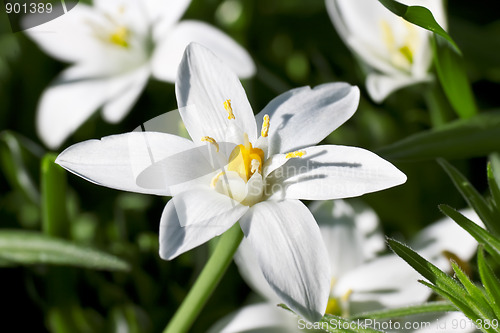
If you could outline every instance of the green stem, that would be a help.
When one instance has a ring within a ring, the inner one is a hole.
[[[426,101],[429,111],[430,118],[431,122],[433,128],[437,128],[447,123],[452,117],[452,112],[451,107],[440,85],[436,81],[428,86],[427,92],[425,96]]]
[[[164,333],[178,333],[187,332],[201,311],[210,296],[220,281],[223,275],[227,269],[243,237],[239,223],[237,223],[223,234],[220,238],[213,253],[190,291],[164,331]]]
[[[54,163],[57,155],[48,152],[43,158],[41,164],[41,190],[42,228],[44,233],[55,238],[69,239],[70,234],[70,230],[66,206],[66,172],[58,165]],[[49,306],[46,312],[47,321],[51,331],[57,333],[68,333],[77,331],[71,312],[75,304],[73,295],[75,291],[75,271],[67,267],[48,267],[46,279],[48,285],[46,285],[48,297],[47,301]]]

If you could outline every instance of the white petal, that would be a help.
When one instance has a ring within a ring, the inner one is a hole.
[[[370,96],[375,102],[380,103],[388,96],[393,92],[404,87],[418,83],[427,82],[431,80],[431,76],[426,76],[418,78],[417,77],[407,76],[399,75],[401,76],[392,76],[380,74],[372,73],[367,76],[366,83],[366,87],[368,92]]]
[[[259,303],[246,306],[239,310],[232,313],[220,320],[208,330],[208,333],[240,333],[245,332],[276,333],[284,331],[289,332],[302,332],[297,327],[297,323],[295,318],[285,310],[278,308],[276,305],[268,303]]]
[[[118,80],[122,81],[124,86],[118,94],[112,97],[110,101],[103,106],[103,117],[106,121],[114,123],[121,121],[130,110],[144,88],[149,77],[150,72],[148,67],[145,66],[124,75]]]
[[[399,257],[391,254],[376,258],[376,259],[349,272],[341,277],[333,287],[333,293],[335,297],[341,297],[351,292],[349,298],[350,314],[356,314],[373,310],[396,307],[424,302],[431,295],[432,290],[417,282],[423,277]]]
[[[112,87],[108,79],[104,78],[100,79],[86,79],[75,77],[72,73],[73,67],[62,73],[42,94],[41,98],[38,105],[37,116],[37,130],[39,135],[46,145],[53,149],[58,148],[67,137],[72,133],[94,112],[108,99],[109,91]]]
[[[251,142],[256,141],[257,133],[254,116],[244,90],[236,75],[209,50],[198,44],[192,43],[187,47],[179,69],[179,73],[176,83],[176,93],[179,109],[186,128],[195,143],[200,142],[202,137],[209,136],[218,141],[224,141],[228,126],[236,126],[247,133]],[[228,119],[228,114],[224,107],[224,102],[230,98],[235,119]]]
[[[297,88],[280,95],[271,101],[256,117],[258,129],[262,126],[264,114],[268,114],[270,118],[269,137],[269,144],[270,154],[282,153],[317,144],[354,114],[359,102],[359,88],[345,83],[330,83],[318,86],[313,89],[306,87]]]
[[[171,135],[151,132],[135,132],[125,134],[104,137],[100,140],[89,140],[74,145],[68,148],[59,155],[56,162],[69,171],[87,180],[100,185],[120,190],[161,195],[170,195],[169,188],[146,188],[137,184],[137,175],[156,160],[161,160],[167,157],[195,147],[189,140]]]
[[[233,225],[248,209],[248,206],[245,206],[225,195],[219,193],[207,186],[207,188],[199,188],[183,192],[178,194],[173,197],[174,204],[181,226],[202,225],[215,225],[219,223],[226,225],[228,220],[231,220]]]
[[[234,257],[234,260],[242,277],[249,286],[263,297],[273,303],[277,304],[281,302],[280,298],[278,297],[265,278],[260,267],[256,254],[253,248],[246,239],[243,239]]]
[[[331,201],[318,201],[313,203],[310,208],[320,228],[321,233],[329,255],[333,279],[338,279],[344,274],[356,268],[369,260],[374,258],[377,254],[385,249],[385,244],[384,237],[380,229],[379,219],[373,210],[359,201],[329,200]]]
[[[230,211],[222,212],[216,216],[217,212],[211,211],[207,213],[212,214],[211,218],[200,218],[196,224],[181,226],[186,221],[180,222],[179,213],[185,215],[184,208],[197,209],[197,203],[192,200],[186,201],[183,206],[181,201],[170,200],[167,204],[162,214],[160,226],[160,257],[166,260],[170,260],[183,253],[206,242],[216,236],[220,235],[230,228],[249,208],[245,206],[240,206]],[[209,203],[212,203],[218,199],[216,195],[212,196],[203,197],[202,205],[209,208]],[[185,195],[183,198],[189,198]],[[207,205],[203,204],[206,201]]]
[[[165,113],[149,120],[144,123],[140,126],[133,130],[135,131],[148,131],[166,133],[188,138],[189,136],[182,121],[179,111],[177,109]]]
[[[26,34],[36,42],[42,50],[53,57],[62,61],[73,62],[87,60],[93,56],[101,47],[99,41],[93,36],[91,26],[87,23],[97,19],[99,14],[91,7],[82,3],[78,3],[74,8],[56,19],[30,29],[25,30]]]
[[[411,247],[422,256],[444,270],[450,270],[451,267],[447,258],[443,255],[443,251],[449,251],[465,262],[469,261],[473,256],[477,250],[478,242],[466,231],[450,218],[447,217],[421,230],[410,243]],[[477,215],[471,208],[460,212],[465,216],[473,221],[482,227],[482,223]]]
[[[199,21],[189,21],[185,20],[176,25],[164,38],[158,41],[153,57],[152,62],[154,74],[156,78],[169,82],[175,82],[177,75],[177,70],[182,58],[185,49],[190,42],[195,42],[208,48],[233,71],[241,78],[247,78],[255,75],[255,66],[253,61],[246,50],[244,49],[226,34],[212,26]]]
[[[273,198],[320,200],[345,198],[359,196],[363,194],[386,189],[403,183],[407,180],[405,175],[390,163],[371,152],[360,148],[343,146],[325,145],[306,148],[304,157],[298,158],[290,158],[288,162],[269,176],[267,181],[272,182]]]
[[[284,303],[301,316],[310,321],[317,321],[322,317],[326,308],[330,286],[330,273],[325,245],[323,243],[319,229],[311,213],[300,201],[288,201],[275,202],[265,201],[252,206],[248,213],[239,221],[247,240],[255,253],[265,278]]]
[[[143,2],[146,7],[151,22],[154,22],[153,31],[153,39],[158,43],[167,34],[168,34],[173,27],[181,18],[190,4],[192,0],[178,0],[174,1],[152,0],[145,0]]]

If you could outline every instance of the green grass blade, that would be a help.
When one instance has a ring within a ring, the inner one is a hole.
[[[478,250],[478,267],[481,280],[486,290],[491,302],[493,311],[494,311],[497,318],[500,318],[500,282],[491,268],[487,262],[484,256],[484,251],[482,247]]]
[[[435,159],[439,157],[448,159],[465,158],[484,156],[496,151],[500,151],[500,112],[490,112],[481,114],[469,119],[459,119],[441,126],[441,127],[412,135],[400,141],[396,142],[377,151],[379,155],[392,161],[413,161]]]
[[[499,264],[500,262],[500,241],[491,234],[486,230],[482,228],[475,223],[464,216],[459,212],[449,206],[445,205],[440,205],[439,208],[443,213],[452,219],[464,229],[480,243],[483,244],[485,249],[496,259]]]
[[[486,201],[465,177],[458,170],[445,160],[438,158],[438,162],[446,172],[470,207],[474,209],[489,231],[496,235],[500,235],[500,224],[495,219],[492,210]]]
[[[350,317],[350,319],[366,318],[375,319],[383,319],[408,316],[418,314],[422,314],[439,312],[443,312],[456,311],[456,307],[451,303],[447,301],[440,301],[436,302],[430,302],[422,304],[390,309],[386,309],[384,310],[367,312],[363,313]]]
[[[98,270],[121,271],[125,271],[129,269],[129,265],[121,259],[112,255],[92,248],[76,245],[68,241],[51,237],[40,233],[16,230],[0,230],[0,259],[8,261],[14,264],[22,265],[45,264],[69,266],[94,269]]]
[[[500,212],[500,154],[496,153],[492,153],[489,157],[489,161],[487,171],[488,181],[490,190],[497,212]]]
[[[434,62],[440,83],[450,103],[457,114],[460,118],[467,119],[472,117],[478,113],[476,102],[465,70],[466,67],[462,55],[456,52],[456,48],[451,45],[449,41],[438,35],[434,35],[432,39],[433,55]]]
[[[394,252],[403,259],[418,272],[429,281],[445,291],[457,297],[461,297],[465,291],[463,287],[455,280],[442,271],[437,267],[423,258],[419,254],[412,250],[407,246],[393,239],[387,239],[388,243],[393,252]]]

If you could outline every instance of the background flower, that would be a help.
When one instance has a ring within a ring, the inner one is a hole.
[[[62,61],[73,63],[71,67],[63,71],[43,93],[38,106],[37,129],[42,140],[52,149],[59,147],[63,141],[100,107],[105,120],[114,123],[121,121],[130,110],[144,88],[150,76],[169,82],[174,82],[183,51],[189,42],[196,41],[210,48],[229,64],[239,76],[244,78],[252,76],[255,72],[254,63],[246,51],[227,35],[210,25],[199,21],[189,20],[178,22],[189,4],[190,0],[178,0],[167,3],[156,0],[95,0],[93,7],[80,2],[65,15],[42,25],[26,30],[29,36],[48,54]]]
[[[378,1],[362,0],[326,0],[326,6],[331,19],[338,33],[345,43],[353,52],[356,57],[367,67],[366,88],[372,99],[377,102],[381,102],[392,92],[405,86],[430,80],[429,70],[432,58],[432,52],[430,42],[431,32],[416,26],[393,14]],[[439,24],[446,29],[446,20],[442,0],[417,0],[415,1],[401,1],[408,5],[418,5],[426,7],[431,11]]]

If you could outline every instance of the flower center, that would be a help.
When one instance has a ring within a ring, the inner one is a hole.
[[[339,298],[331,297],[330,297],[328,301],[326,311],[324,311],[328,314],[345,317],[349,317],[349,299],[352,293],[352,289],[349,289],[344,295]]]
[[[414,61],[414,55],[418,46],[418,36],[416,28],[411,24],[403,19],[401,24],[404,24],[404,28],[398,30],[405,32],[403,36],[396,36],[392,27],[386,20],[382,20],[381,23],[382,36],[390,55],[391,62],[397,67],[407,70],[410,68]]]
[[[130,31],[124,26],[118,26],[114,32],[110,35],[110,40],[113,44],[126,48],[128,48],[129,44]]]
[[[234,148],[229,157],[228,162],[227,170],[237,172],[242,179],[247,183],[250,178],[256,171],[262,174],[262,163],[264,159],[264,153],[262,149],[258,148],[253,148],[252,144],[248,140],[248,136],[245,132],[244,136],[245,138],[245,144],[241,146],[241,144]]]

